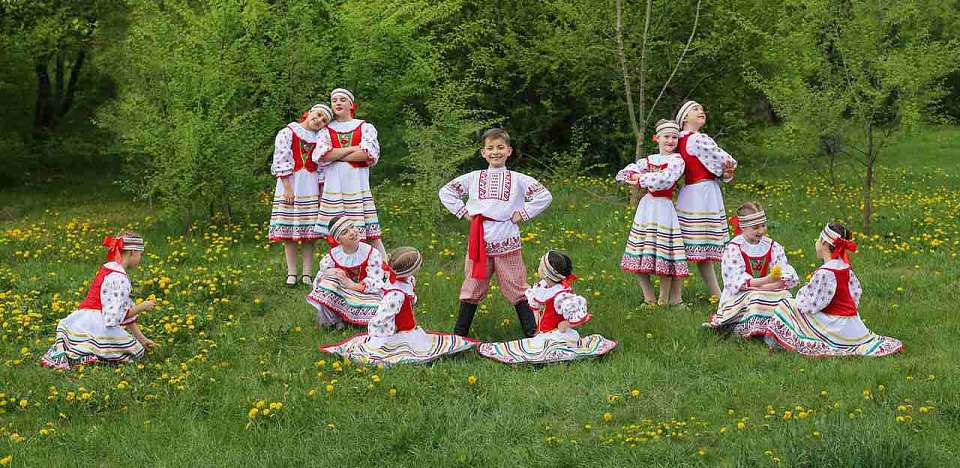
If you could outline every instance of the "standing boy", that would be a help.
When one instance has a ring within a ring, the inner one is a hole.
[[[456,216],[470,222],[467,257],[465,261],[465,278],[460,291],[460,311],[454,331],[456,335],[467,336],[479,303],[485,297],[491,277],[495,272],[502,295],[515,307],[525,337],[531,337],[536,333],[537,323],[524,295],[529,286],[526,281],[527,273],[522,257],[519,224],[540,214],[553,201],[550,192],[534,178],[518,172],[506,170],[505,163],[512,153],[508,132],[500,128],[486,130],[482,137],[481,155],[489,164],[488,169],[470,172],[451,181],[439,190],[439,196],[443,205]],[[462,202],[465,194],[468,198],[467,203]]]

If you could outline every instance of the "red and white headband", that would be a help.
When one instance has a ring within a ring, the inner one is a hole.
[[[352,103],[356,102],[355,98],[352,92],[344,88],[335,88],[331,93],[331,100],[338,95],[347,97]]]
[[[316,104],[310,108],[310,112],[319,112],[325,115],[328,121],[332,120],[334,116],[333,112],[331,108],[325,104]]]
[[[549,254],[554,251],[550,250],[540,258],[540,265],[544,273],[545,273],[544,278],[555,283],[559,283],[568,288],[577,278],[573,273],[565,276],[558,272],[550,263],[548,259]]]
[[[339,242],[340,236],[344,234],[349,228],[353,226],[353,222],[349,218],[341,217],[336,221],[330,229],[330,235],[335,241]]]
[[[675,120],[679,125],[683,125],[687,113],[695,106],[700,105],[696,101],[690,100],[684,103],[679,110],[676,115],[676,119]]]
[[[767,220],[765,212],[761,210],[755,213],[739,216],[737,216],[739,226],[742,228],[745,227],[752,227],[757,226],[762,224],[766,224]]]
[[[851,240],[843,238],[840,234],[835,231],[827,223],[818,237],[832,248],[831,259],[840,259],[849,265],[850,263],[848,252],[857,252],[857,244]]]
[[[662,136],[670,134],[679,135],[680,131],[680,126],[676,122],[672,121],[663,122],[656,127],[656,132],[657,136]]]
[[[117,237],[105,236],[101,244],[108,249],[107,258],[108,261],[118,260],[123,251],[144,251],[144,239],[138,236],[119,236]]]

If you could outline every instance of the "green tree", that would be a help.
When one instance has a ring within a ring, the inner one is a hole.
[[[789,0],[775,16],[773,29],[763,37],[762,58],[748,74],[750,81],[767,96],[784,122],[782,135],[796,155],[834,152],[862,163],[863,227],[866,232],[871,229],[873,181],[884,148],[925,121],[938,121],[938,115],[933,111],[945,93],[943,79],[959,66],[960,42],[934,37],[932,28],[938,20],[927,1],[878,2],[859,0]]]

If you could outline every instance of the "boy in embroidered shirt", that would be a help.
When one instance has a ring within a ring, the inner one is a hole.
[[[468,253],[465,263],[465,278],[460,291],[460,309],[454,333],[466,337],[479,303],[485,298],[491,276],[495,273],[504,298],[514,305],[525,337],[536,335],[536,321],[524,295],[529,286],[526,281],[527,273],[522,257],[519,224],[541,214],[553,200],[550,192],[535,179],[524,174],[506,169],[505,163],[512,153],[508,132],[500,128],[492,128],[482,135],[481,155],[489,164],[489,169],[474,171],[456,178],[440,189],[439,197],[443,205],[454,215],[470,222],[470,234],[468,240]],[[468,198],[467,202],[462,201],[465,194]]]

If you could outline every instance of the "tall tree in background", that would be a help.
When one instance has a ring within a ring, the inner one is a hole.
[[[777,113],[784,121],[783,133],[798,154],[810,153],[827,140],[842,154],[862,164],[862,201],[863,229],[869,233],[873,212],[872,193],[878,163],[885,147],[925,121],[938,121],[938,115],[931,111],[945,92],[942,82],[947,75],[957,69],[960,58],[960,42],[933,38],[930,27],[936,22],[936,13],[926,1],[879,2],[860,0],[792,0],[784,3],[783,12],[775,17],[774,29],[765,37],[762,62],[748,74],[749,78],[771,101]]]

